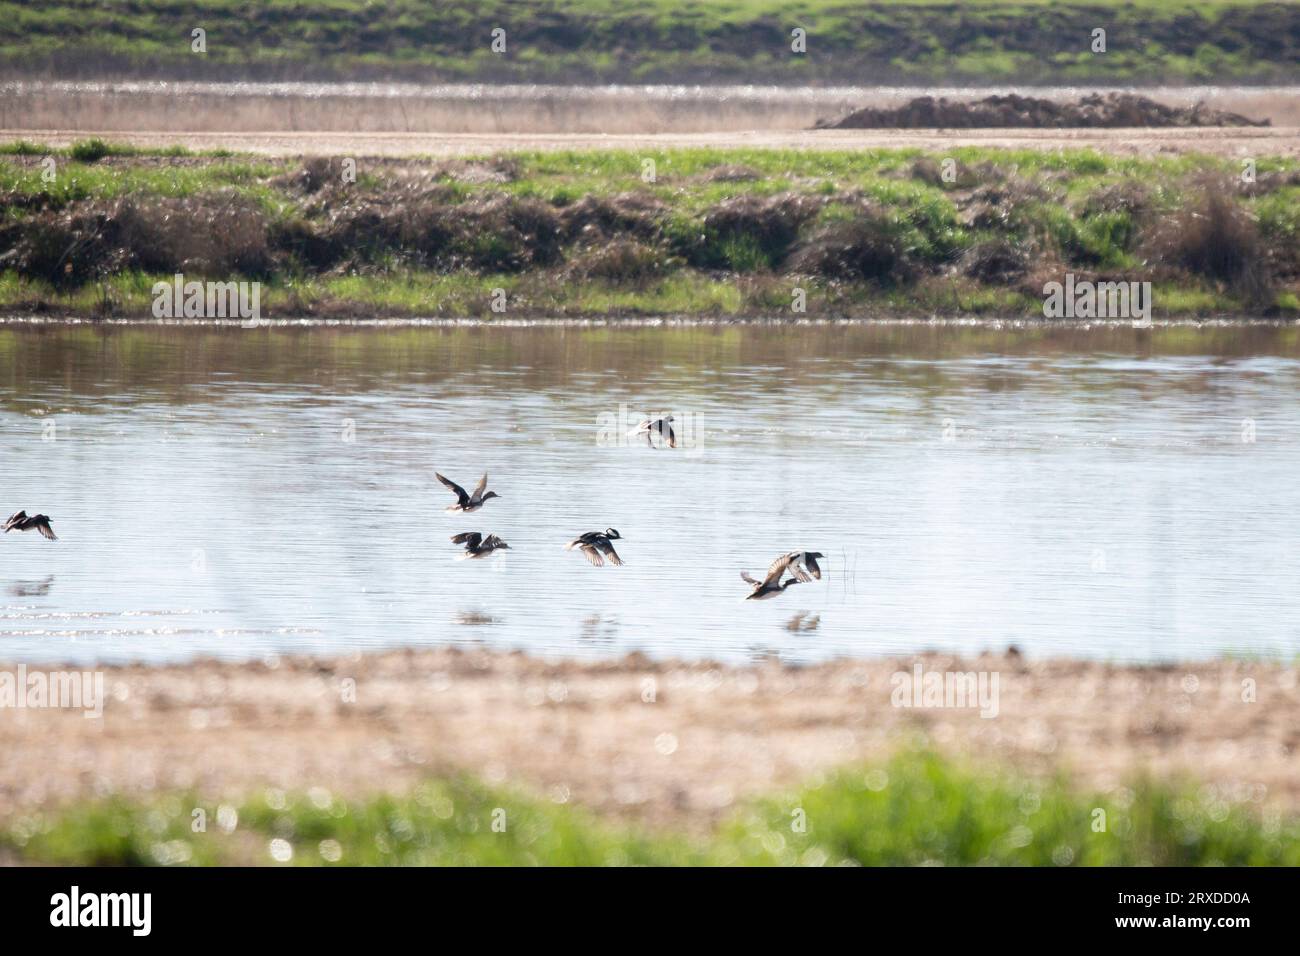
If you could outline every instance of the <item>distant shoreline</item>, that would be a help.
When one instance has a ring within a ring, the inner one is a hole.
[[[29,329],[70,327],[121,328],[195,328],[239,330],[243,331],[346,328],[362,331],[369,329],[427,329],[630,328],[708,328],[715,327],[782,328],[852,326],[860,327],[998,328],[1061,330],[1104,330],[1146,332],[1153,330],[1231,328],[1292,329],[1300,327],[1300,319],[1232,316],[1184,317],[1153,319],[1149,326],[1135,327],[1130,319],[1052,319],[1028,317],[964,316],[874,317],[863,316],[829,317],[642,315],[555,318],[551,317],[513,318],[396,316],[348,317],[290,316],[263,319],[252,325],[237,319],[157,319],[145,317],[93,317],[70,312],[60,315],[20,315],[0,313],[0,328]]]
[[[1148,84],[1163,82],[1244,83],[1295,80],[1300,16],[1294,4],[1279,2],[1144,0],[1133,2],[990,0],[959,5],[900,0],[860,8],[826,0],[811,0],[794,10],[779,0],[719,0],[689,8],[659,0],[611,0],[594,8],[580,0],[553,0],[540,17],[502,0],[452,0],[434,5],[414,0],[392,0],[378,19],[364,0],[266,7],[219,0],[205,4],[200,17],[183,7],[146,7],[109,0],[90,8],[70,0],[46,0],[39,16],[22,18],[22,33],[11,32],[0,44],[0,58],[11,75],[178,77],[220,79],[302,80],[348,78],[535,83],[651,82],[967,84],[995,79],[1020,85],[1056,82]],[[192,29],[206,29],[201,52],[193,50]],[[1104,48],[1096,49],[1093,30],[1106,32]]]

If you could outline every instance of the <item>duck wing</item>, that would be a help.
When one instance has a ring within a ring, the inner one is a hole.
[[[40,515],[35,517],[31,523],[39,532],[43,536],[49,540],[58,540],[52,529],[48,516]]]
[[[457,496],[459,503],[463,506],[470,503],[470,497],[462,487],[438,473],[435,473],[435,477],[445,486],[453,492]]]
[[[764,584],[771,585],[779,583],[779,579],[787,570],[798,579],[807,580],[807,574],[797,567],[797,562],[802,552],[790,552],[778,558],[769,566]]]
[[[676,444],[675,433],[672,425],[665,422],[663,427],[666,432],[667,443],[670,448],[676,448]]]
[[[466,544],[466,550],[472,550],[477,549],[482,541],[482,537],[481,533],[475,532],[461,532],[451,538],[452,543]]]
[[[487,473],[484,473],[480,481],[476,487],[470,499],[476,503],[480,502],[487,487],[488,477]]]
[[[609,558],[611,563],[616,566],[622,566],[624,562],[622,562],[613,545],[608,538],[601,538],[594,544],[598,550]]]
[[[815,558],[810,555],[806,555],[804,561],[805,566],[815,579],[821,580],[821,570]]]
[[[752,586],[758,587],[763,583],[753,577],[746,571],[741,571],[740,576],[744,581]]]
[[[7,519],[4,525],[3,530],[7,532],[17,527],[20,523],[26,519],[25,511],[21,511],[14,514]]]
[[[594,566],[601,567],[605,563],[599,551],[594,544],[585,543],[580,545],[580,549],[589,562]]]

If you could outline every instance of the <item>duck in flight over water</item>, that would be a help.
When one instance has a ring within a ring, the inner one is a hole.
[[[817,562],[819,558],[824,559],[824,554],[817,552],[806,552],[797,551],[788,553],[775,560],[768,570],[769,576],[780,564],[784,570],[787,566],[800,583],[805,583],[813,579],[821,580],[821,569]]]
[[[50,518],[45,515],[28,516],[25,511],[20,511],[10,517],[5,523],[3,531],[7,533],[14,530],[21,531],[38,530],[41,535],[50,540],[58,540],[51,527]]]
[[[779,583],[780,573],[770,574],[762,581],[754,579],[748,572],[742,571],[741,575],[742,579],[751,585],[752,589],[746,600],[766,600],[779,595],[790,586],[800,583],[796,578],[791,577]]]
[[[672,414],[658,419],[647,419],[641,422],[633,433],[634,436],[644,434],[648,445],[652,448],[656,447],[651,438],[652,434],[657,433],[667,444],[669,448],[676,448],[675,433],[671,424],[674,420]]]
[[[767,600],[782,594],[789,586],[811,580],[808,571],[812,571],[815,577],[820,578],[820,569],[815,559],[823,556],[820,552],[788,552],[778,558],[770,565],[766,577],[761,581],[755,579],[747,572],[741,571],[741,577],[753,588],[745,600]],[[792,575],[783,581],[779,580],[787,571]]]
[[[460,558],[480,559],[486,557],[499,550],[509,550],[511,546],[494,534],[490,534],[485,537],[478,532],[463,532],[455,535],[451,538],[452,543],[464,544],[465,552]]]
[[[602,532],[596,531],[584,533],[566,545],[566,550],[579,549],[593,566],[601,567],[605,564],[604,558],[607,557],[612,565],[620,566],[624,563],[614,549],[612,541],[622,539],[617,529],[609,528]]]
[[[489,491],[485,492],[488,476],[484,474],[472,495],[468,494],[462,487],[438,473],[434,473],[437,479],[457,496],[457,503],[446,508],[447,512],[472,512],[478,510],[489,498],[500,497],[496,492]]]

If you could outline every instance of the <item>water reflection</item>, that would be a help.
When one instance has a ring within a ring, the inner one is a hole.
[[[795,633],[817,630],[820,624],[820,614],[811,614],[806,611],[801,611],[793,616],[785,625],[786,629]]]
[[[12,596],[21,597],[47,596],[54,581],[54,575],[48,575],[44,578],[39,580],[16,581],[9,585],[8,591]]]
[[[496,625],[502,623],[502,619],[478,610],[472,611],[461,611],[456,614],[454,619],[457,624],[464,626],[476,627]]]

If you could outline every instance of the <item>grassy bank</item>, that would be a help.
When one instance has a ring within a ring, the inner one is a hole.
[[[1300,315],[1300,163],[1260,157],[1253,182],[1243,184],[1238,163],[1199,156],[1131,160],[1082,150],[1055,153],[964,147],[939,156],[908,149],[830,152],[682,149],[643,155],[631,152],[537,153],[454,161],[361,160],[354,171],[341,160],[274,160],[222,154],[146,153],[86,142],[55,153],[52,179],[42,151],[19,142],[0,155],[0,309],[148,317],[153,283],[182,271],[188,279],[261,280],[263,316],[585,316],[669,314],[728,316],[1041,315],[1044,283],[1064,278],[1152,281],[1155,315]]]
[[[178,794],[144,802],[116,800],[2,821],[0,850],[24,862],[109,865],[293,863],[299,865],[838,865],[1294,865],[1300,862],[1300,824],[1260,815],[1255,808],[1231,804],[1214,788],[1174,787],[1143,782],[1107,795],[1080,794],[1062,780],[1043,782],[967,768],[925,753],[905,753],[882,765],[838,772],[798,793],[754,802],[708,835],[638,831],[597,819],[580,809],[463,779],[427,782],[409,795],[346,801],[320,788],[296,795],[270,789],[250,800],[216,803]]]
[[[423,81],[456,80],[551,82],[824,82],[828,83],[1018,81],[1118,84],[1148,81],[1295,81],[1300,54],[1300,7],[1290,3],[1243,0],[1153,0],[1050,3],[1045,0],[992,0],[963,4],[901,0],[864,7],[837,0],[718,0],[693,5],[669,0],[547,0],[457,0],[436,4],[399,0],[384,4],[382,16],[365,0],[252,5],[231,0],[48,0],[39,4],[0,3],[0,58],[12,72],[52,71],[62,76],[149,75],[195,78],[404,77]],[[791,30],[798,26],[808,32],[807,54],[791,53]],[[207,30],[207,52],[191,53],[191,30]],[[1091,53],[1092,30],[1107,29],[1107,52]],[[489,49],[495,28],[507,31],[504,53]]]

